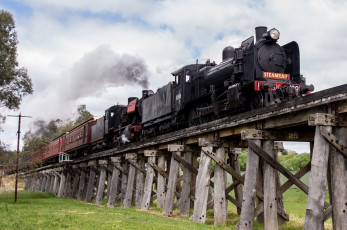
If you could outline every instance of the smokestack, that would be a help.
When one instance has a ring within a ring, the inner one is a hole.
[[[267,32],[267,27],[263,26],[258,26],[260,27],[256,27],[255,30],[256,38],[256,42],[258,42],[263,36],[263,34]]]

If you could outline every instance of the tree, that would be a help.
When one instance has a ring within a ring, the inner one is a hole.
[[[282,155],[288,155],[288,151],[285,149],[282,150]]]
[[[94,116],[86,109],[86,105],[82,104],[83,105],[79,105],[77,109],[78,115],[79,115],[75,122],[76,125],[78,125],[88,120]]]
[[[3,106],[9,109],[18,109],[22,99],[25,95],[33,93],[32,82],[25,68],[19,68],[17,60],[17,46],[18,42],[17,38],[17,34],[15,30],[15,24],[14,20],[12,16],[8,11],[4,10],[0,10],[0,106]]]
[[[59,126],[57,132],[56,132],[52,135],[51,139],[54,139],[58,137],[67,132],[68,132],[75,127],[74,123],[70,121],[66,123],[61,126]]]
[[[0,143],[0,166],[4,166],[5,166],[4,170],[7,172],[12,171],[15,169],[16,153],[16,152],[8,150],[8,146],[2,143]],[[1,176],[1,172],[0,173],[0,178]],[[1,177],[0,180],[1,182]],[[0,168],[1,171],[1,167]]]
[[[245,150],[240,153],[242,154],[239,154],[239,159],[240,169],[241,171],[245,171],[246,169],[247,158],[248,152],[249,151]]]
[[[34,136],[28,137],[26,134],[24,138],[24,142],[23,151],[26,152],[30,152],[34,153],[42,148],[46,146],[50,143],[50,139],[46,137],[40,137]]]
[[[309,153],[295,154],[288,154],[288,151],[284,149],[282,152],[282,154],[278,155],[278,159],[279,163],[283,165],[287,170],[294,171],[298,171],[308,163],[310,162],[310,155]],[[249,151],[245,150],[239,155],[239,160],[241,172],[246,170],[246,165],[248,152]]]
[[[42,137],[51,138],[53,134],[55,134],[58,130],[62,121],[59,119],[54,119],[56,120],[52,120],[47,123],[46,121],[42,120],[36,120],[34,123],[35,128],[36,126],[36,131],[31,135]],[[31,131],[28,132],[31,134]]]
[[[30,130],[25,133],[23,138],[24,142],[23,151],[26,152],[30,152],[34,154],[39,150],[50,143],[50,141],[58,137],[67,132],[68,132],[81,123],[93,117],[93,115],[86,109],[86,105],[79,105],[77,109],[78,115],[77,119],[74,121],[66,121],[64,122],[60,119],[54,119],[47,122],[43,120],[38,120],[33,123],[35,127],[34,131]]]
[[[0,143],[0,165],[8,165],[10,163],[14,162],[16,158],[16,152],[10,151],[6,148],[8,147],[3,144],[4,143]]]

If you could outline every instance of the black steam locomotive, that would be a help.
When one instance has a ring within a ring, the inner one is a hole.
[[[187,65],[173,72],[174,80],[161,88],[155,93],[151,90],[143,90],[141,98],[129,97],[127,106],[117,105],[111,107],[105,111],[105,116],[91,123],[90,138],[83,143],[83,147],[89,150],[83,152],[91,152],[119,146],[130,141],[136,141],[175,130],[201,124],[235,114],[288,100],[308,94],[314,90],[313,85],[306,85],[305,79],[300,73],[300,60],[298,44],[294,41],[282,46],[277,43],[280,36],[279,31],[274,28],[269,30],[265,27],[258,27],[255,29],[256,37],[255,42],[253,36],[242,42],[240,47],[236,48],[229,46],[223,50],[223,61],[218,65],[209,60],[204,64],[193,64]],[[81,145],[73,149],[81,149]]]
[[[268,31],[266,27],[256,27],[256,42],[253,36],[242,42],[240,48],[226,47],[223,51],[223,61],[217,65],[209,60],[204,64],[195,64],[187,65],[173,72],[174,81],[159,89],[155,94],[144,91],[143,97],[137,101],[137,110],[142,120],[137,120],[141,126],[143,136],[155,135],[172,130],[201,124],[246,110],[255,109],[307,94],[314,90],[313,85],[307,86],[304,79],[300,73],[300,66],[299,47],[295,41],[282,46],[277,43],[280,33],[276,28]]]
[[[308,94],[314,90],[313,85],[306,85],[305,79],[300,73],[300,60],[298,44],[294,41],[282,46],[277,43],[280,35],[279,31],[274,28],[268,31],[266,27],[257,27],[255,42],[253,36],[242,42],[240,47],[236,48],[229,46],[223,50],[223,61],[218,65],[209,60],[204,64],[193,64],[187,65],[173,72],[174,80],[155,92],[148,90],[144,90],[141,98],[129,98],[127,107],[121,106],[114,106],[107,110],[105,118],[112,117],[110,113],[116,113],[120,115],[117,122],[110,124],[117,131],[111,141],[119,144],[127,141],[135,140],[205,123],[233,114],[248,110],[255,109]],[[122,112],[118,111],[123,108]]]

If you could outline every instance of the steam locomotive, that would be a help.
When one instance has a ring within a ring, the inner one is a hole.
[[[196,63],[185,66],[171,73],[175,79],[159,89],[155,93],[151,90],[142,90],[142,98],[132,97],[128,98],[128,105],[115,105],[107,109],[104,116],[98,119],[92,119],[75,128],[52,142],[43,158],[52,159],[62,152],[69,154],[73,157],[120,146],[129,142],[139,141],[147,138],[176,130],[201,124],[245,111],[259,108],[309,94],[314,90],[313,85],[306,85],[306,80],[300,73],[300,58],[298,44],[294,41],[282,46],[277,43],[281,33],[275,28],[269,30],[265,27],[256,27],[255,32],[255,41],[253,36],[243,41],[240,47],[236,48],[229,46],[224,49],[222,55],[223,59],[220,64],[207,60],[205,64]]]

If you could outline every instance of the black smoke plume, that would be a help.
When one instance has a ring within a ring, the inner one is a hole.
[[[97,95],[102,93],[107,87],[129,85],[139,85],[144,88],[148,88],[148,72],[146,64],[141,58],[129,55],[120,55],[111,50],[111,46],[100,46],[93,51],[85,54],[72,68],[69,72],[67,80],[64,82],[62,90],[64,93],[63,97],[69,101],[74,100],[91,95]]]
[[[33,127],[33,131],[31,128],[29,131],[25,133],[25,136],[27,136],[27,138],[40,137],[42,137],[51,138],[53,134],[57,132],[58,129],[62,122],[63,121],[59,119],[51,120],[48,122],[44,121],[46,120],[38,119],[40,120],[35,120],[32,125]]]

